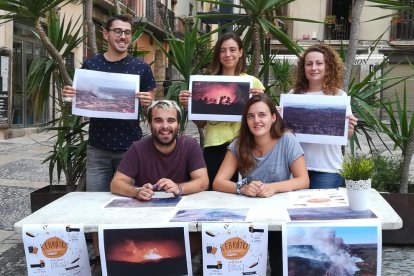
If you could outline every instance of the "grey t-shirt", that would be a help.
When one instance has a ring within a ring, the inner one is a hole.
[[[275,145],[272,150],[262,157],[254,157],[256,160],[256,168],[248,175],[242,175],[243,178],[248,178],[249,181],[261,181],[264,183],[278,182],[290,179],[291,173],[289,167],[295,160],[305,154],[293,133],[286,132]],[[239,139],[235,139],[228,147],[235,157],[238,158],[237,150],[236,146]]]

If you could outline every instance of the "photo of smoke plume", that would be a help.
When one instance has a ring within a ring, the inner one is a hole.
[[[331,224],[322,225],[305,223],[301,224],[296,223],[286,225],[285,255],[284,260],[285,274],[290,276],[321,275],[349,276],[354,275],[381,275],[381,237],[380,226],[376,225],[348,226],[335,226]]]
[[[95,111],[113,112],[130,113],[135,113],[135,89],[128,89],[127,86],[121,87],[112,81],[109,81],[105,79],[94,79],[92,83],[90,79],[79,77],[76,90],[76,103],[75,101],[76,108],[85,109]],[[134,87],[133,83],[128,87]]]
[[[192,113],[202,114],[233,115],[241,115],[245,104],[249,98],[249,94],[250,82],[222,82],[200,81],[194,81],[192,84]]]
[[[333,107],[321,105],[291,104],[290,106],[287,102],[283,108],[283,120],[288,128],[292,129],[295,133],[319,135],[340,136],[344,136],[345,127],[346,105],[340,106],[333,106]]]
[[[145,276],[152,275],[156,276],[188,275],[192,273],[187,266],[187,261],[185,236],[183,227],[169,227],[167,228],[148,228],[126,229],[103,229],[103,236],[105,259],[105,265],[102,266],[103,270],[106,266],[106,271],[108,276],[125,276],[132,275],[137,276],[141,275]]]

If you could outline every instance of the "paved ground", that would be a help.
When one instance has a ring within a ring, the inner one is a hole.
[[[0,276],[14,276],[27,275],[21,239],[19,235],[14,234],[12,227],[14,223],[30,213],[30,204],[29,193],[33,190],[48,185],[48,168],[46,164],[41,164],[43,159],[46,157],[52,143],[50,139],[51,135],[42,133],[6,140],[0,140],[0,234]],[[414,275],[412,269],[414,266],[414,246],[383,246],[383,258],[382,275],[396,275],[400,276],[409,275]],[[190,124],[187,133],[193,136],[198,136],[194,126]],[[201,275],[200,269],[196,267],[194,275]],[[380,150],[384,151],[385,147],[380,147]],[[195,260],[197,264],[200,260]]]

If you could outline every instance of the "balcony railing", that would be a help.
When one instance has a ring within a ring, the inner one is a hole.
[[[148,21],[152,23],[156,26],[162,28],[167,28],[172,31],[174,31],[174,20],[175,14],[159,1],[148,0],[146,1],[145,16]]]
[[[349,40],[350,22],[349,18],[345,18],[341,17],[341,18],[336,19],[334,23],[333,24],[329,24],[325,26],[325,39],[330,40]]]
[[[127,8],[135,13],[136,11],[136,2],[138,1],[134,0],[120,0],[121,3],[127,7]]]
[[[390,40],[393,41],[399,40],[402,41],[410,41],[414,40],[414,24],[412,19],[402,19],[396,18],[398,19],[393,19],[391,23],[390,36]]]

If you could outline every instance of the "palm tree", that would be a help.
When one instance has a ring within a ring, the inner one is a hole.
[[[298,56],[302,52],[302,48],[293,41],[283,32],[279,26],[279,22],[289,20],[316,23],[321,23],[312,20],[297,18],[293,18],[280,15],[278,11],[295,0],[240,0],[240,4],[236,4],[218,1],[198,0],[197,1],[205,2],[217,5],[244,10],[246,13],[234,14],[208,14],[198,15],[199,18],[213,19],[229,23],[224,24],[215,31],[219,31],[230,26],[235,26],[235,32],[240,35],[245,34],[243,37],[244,46],[248,46],[252,45],[252,57],[250,63],[252,67],[252,74],[258,76],[261,58],[265,59],[268,57],[263,53],[265,49],[264,44],[268,37],[272,36],[277,39],[292,53]],[[245,47],[247,50],[249,47]]]
[[[73,0],[0,0],[0,9],[9,12],[5,15],[1,16],[1,19],[10,20],[20,20],[28,23],[33,26],[42,43],[50,55],[56,62],[65,84],[72,84],[72,81],[66,69],[64,60],[60,54],[50,41],[41,23],[41,19],[45,17],[50,12],[59,7],[75,1]]]
[[[36,110],[39,115],[50,96],[50,91],[60,91],[64,84],[72,85],[72,80],[63,60],[84,38],[79,36],[82,29],[79,19],[73,23],[71,19],[66,23],[65,17],[60,24],[56,14],[56,9],[73,1],[61,0],[0,0],[0,8],[8,13],[0,18],[1,19],[23,21],[33,26],[36,33],[51,57],[35,59],[29,69],[27,87],[28,92],[35,98]],[[87,123],[82,121],[80,117],[72,115],[69,106],[63,103],[59,92],[57,106],[61,117],[48,123],[53,126],[46,128],[50,130],[57,130],[56,142],[51,153],[43,162],[49,162],[49,177],[52,184],[53,171],[57,169],[58,181],[62,172],[65,176],[67,191],[73,191],[78,183],[83,183],[84,167],[86,148],[85,132],[83,128]],[[48,32],[46,33],[41,21],[45,17],[48,21]]]

